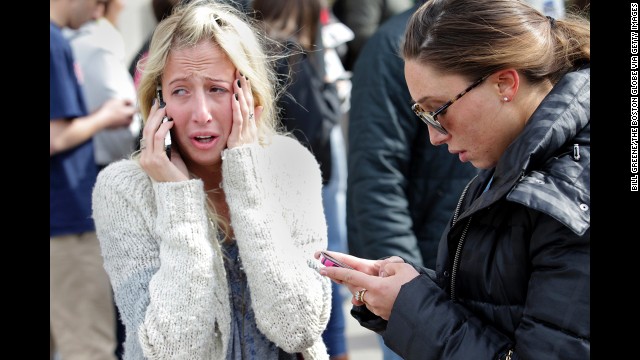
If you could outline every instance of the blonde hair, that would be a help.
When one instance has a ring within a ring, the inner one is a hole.
[[[411,17],[404,36],[403,55],[404,60],[416,60],[421,63],[428,64],[445,73],[460,74],[472,80],[501,69],[514,68],[519,71],[532,83],[539,83],[548,79],[554,84],[565,74],[590,62],[590,24],[588,20],[576,14],[568,14],[564,20],[547,17],[523,1],[517,0],[430,0],[421,6]]]
[[[266,54],[271,42],[260,28],[255,25],[254,21],[230,5],[208,0],[195,0],[183,5],[175,6],[172,13],[158,24],[153,34],[147,59],[137,65],[142,74],[138,90],[138,100],[140,113],[145,124],[156,94],[156,88],[161,82],[168,57],[170,52],[195,46],[204,41],[211,41],[221,49],[240,72],[250,80],[255,106],[262,106],[263,110],[258,125],[259,144],[264,145],[269,143],[272,136],[278,132],[278,125],[276,99],[279,94],[276,86],[277,79],[274,67],[277,57]],[[225,233],[222,240],[229,239],[230,226],[222,217],[218,215],[212,202],[207,198],[207,211],[216,231]]]
[[[211,41],[219,47],[242,74],[249,78],[253,94],[255,106],[263,106],[263,111],[258,125],[259,141],[262,145],[267,144],[278,127],[276,105],[277,90],[275,86],[276,76],[273,65],[274,58],[268,55],[266,51],[269,41],[254,21],[230,5],[207,0],[196,0],[174,8],[173,13],[158,24],[151,40],[148,57],[140,65],[142,75],[138,90],[138,102],[143,121],[146,123],[156,92],[156,86],[160,85],[169,52],[195,46],[202,41]]]

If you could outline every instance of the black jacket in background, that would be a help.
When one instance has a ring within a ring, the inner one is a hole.
[[[416,10],[417,6],[390,19],[369,39],[356,63],[352,80],[351,107],[349,115],[348,149],[347,208],[347,225],[349,253],[362,258],[375,259],[396,254],[412,262],[433,268],[436,260],[438,243],[446,225],[456,205],[459,195],[466,184],[478,171],[469,164],[460,162],[458,157],[449,153],[446,146],[434,146],[430,144],[427,126],[411,111],[411,97],[404,78],[404,63],[399,54],[399,48],[409,16]]]
[[[278,103],[282,125],[289,131],[304,145],[309,148],[319,162],[324,185],[331,177],[331,150],[330,135],[331,131],[339,122],[342,115],[338,93],[335,84],[324,82],[324,64],[321,51],[311,54],[300,53],[300,48],[292,42],[288,42],[287,46],[291,52],[289,57],[283,59],[278,63],[277,70],[281,84],[286,87],[286,93],[279,99]]]

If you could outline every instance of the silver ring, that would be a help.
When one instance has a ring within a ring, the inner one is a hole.
[[[356,300],[364,303],[364,294],[366,293],[367,289],[363,289],[358,291],[354,294],[354,297]]]
[[[254,113],[250,113],[249,116],[248,120],[249,118],[249,120],[253,120],[254,116]]]

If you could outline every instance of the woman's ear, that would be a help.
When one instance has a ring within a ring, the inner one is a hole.
[[[507,102],[512,101],[516,95],[519,88],[519,74],[516,69],[511,68],[511,69],[500,70],[493,75],[496,79],[498,91],[498,95],[502,101]]]

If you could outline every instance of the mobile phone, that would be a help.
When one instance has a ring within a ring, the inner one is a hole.
[[[172,142],[171,135],[171,131],[169,131],[166,135],[164,140],[164,144],[165,152],[168,158],[171,159],[171,148]],[[163,99],[162,90],[160,85],[157,85],[156,92],[156,97],[159,104],[159,108],[162,108],[166,106],[166,104]],[[169,117],[165,116],[162,121],[162,123],[169,121]]]
[[[159,108],[161,108],[165,107],[166,103],[164,102],[163,97],[161,85],[157,85],[156,90],[156,96],[157,100],[159,103]]]
[[[352,267],[336,259],[330,255],[323,251],[321,251],[321,253],[320,262],[324,265],[328,267],[340,267],[355,270]]]

